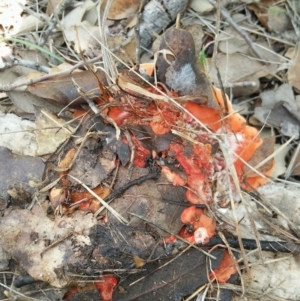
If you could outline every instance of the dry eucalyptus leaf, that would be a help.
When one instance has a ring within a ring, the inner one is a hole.
[[[261,123],[266,123],[271,126],[273,126],[281,130],[283,134],[290,137],[295,136],[297,140],[299,133],[299,128],[300,124],[299,117],[299,109],[297,104],[295,100],[294,94],[292,88],[289,84],[283,84],[274,91],[274,90],[265,91],[260,94],[263,103],[259,106],[255,107],[254,117],[258,119]]]
[[[290,67],[288,71],[288,80],[289,84],[295,88],[299,91],[300,91],[300,79],[299,74],[300,56],[300,44],[298,43],[295,49],[294,55],[291,66]]]
[[[122,45],[121,50],[115,52],[115,55],[124,62],[128,64],[131,64],[136,61],[136,41],[134,37],[125,38],[123,35],[114,35],[116,36],[107,37],[107,42],[110,49],[119,48],[121,44]]]
[[[68,42],[74,44],[74,48],[77,53],[80,53],[80,49],[86,56],[96,56],[100,54],[101,50],[101,46],[98,41],[100,40],[99,27],[88,24],[88,22],[84,21],[77,25],[73,25],[65,29],[64,33],[66,38]]]
[[[256,150],[250,159],[247,163],[251,166],[254,167],[257,165],[269,156],[274,152],[275,137],[271,135],[271,137],[264,138],[263,141],[262,145]],[[272,167],[274,163],[274,158],[272,158],[263,165],[256,169],[260,172],[264,173],[270,170]],[[258,174],[246,165],[243,166],[243,171],[246,176],[247,174],[247,177],[255,176]]]
[[[13,114],[6,114],[1,113],[0,118],[0,146],[6,147],[10,149],[14,154],[19,154],[23,155],[36,156],[37,152],[37,145],[35,132],[33,131],[36,127],[33,121],[25,120]]]
[[[285,53],[284,52],[284,56],[290,59],[294,59],[293,58],[295,55],[295,47],[289,47]]]
[[[240,34],[235,31],[232,27],[228,27],[220,33],[219,37],[220,41],[218,45],[221,52],[229,54],[236,53],[242,53],[247,54],[249,50],[249,46],[246,41],[242,38]]]
[[[48,2],[46,12],[49,15],[51,15],[55,9],[59,6],[57,5],[62,4],[62,1],[61,0],[48,0]]]
[[[298,257],[285,255],[278,252],[262,252],[265,264],[255,264],[261,259],[259,253],[256,252],[249,255],[249,262],[251,265],[251,277],[244,273],[242,274],[246,292],[255,292],[255,296],[267,295],[266,298],[262,298],[259,300],[281,300],[298,301],[300,297],[300,291],[298,283],[298,280],[300,276],[300,266]],[[239,296],[231,301],[236,301],[245,300]],[[258,300],[258,297],[246,299],[249,300]]]
[[[65,29],[67,29],[75,25],[80,25],[82,21],[82,19],[85,13],[89,10],[95,7],[96,4],[91,0],[85,0],[83,3],[77,6],[63,18],[62,23]]]
[[[118,20],[127,18],[132,15],[136,13],[137,13],[142,1],[140,0],[113,0],[108,14],[108,19]],[[109,0],[104,0],[101,5],[101,9],[104,10],[107,5],[108,1]]]
[[[49,17],[45,14],[40,14],[40,16],[39,17],[31,15],[28,15],[21,18],[21,20],[14,30],[14,35],[19,35],[32,32],[32,31],[36,31],[37,29],[41,29],[45,24],[46,23],[41,20],[47,20],[48,18]]]
[[[262,65],[260,62],[242,54],[236,53],[227,55],[220,53],[218,56],[218,66],[224,86],[237,82],[250,81],[257,82],[260,77],[267,76],[269,72],[266,66]],[[248,95],[255,92],[259,91],[259,84],[251,87],[236,88],[232,88],[232,92],[234,96]],[[218,79],[216,70],[215,65],[211,62],[209,65],[209,75],[212,82],[218,85]]]
[[[16,91],[11,91],[7,93],[7,94],[9,98],[17,108],[25,112],[30,113],[34,113],[36,107],[44,108],[50,110],[54,112],[59,112],[63,107],[61,104],[57,103],[52,103],[48,101],[41,97],[38,97],[28,92]]]
[[[286,31],[291,27],[291,23],[290,18],[286,12],[286,10],[277,6],[270,6],[268,9],[268,27],[270,31],[273,31],[277,33],[282,33]]]
[[[184,28],[192,35],[195,45],[195,50],[196,56],[199,56],[202,48],[202,42],[204,35],[202,25],[195,23],[194,24],[190,24],[185,26]]]
[[[300,197],[299,199],[300,192],[300,188],[292,183],[286,183],[288,184],[280,183],[274,183],[270,182],[258,188],[258,192],[262,198],[267,200],[269,202],[274,206],[287,217],[289,222],[294,223],[298,227],[300,227],[300,217],[299,213],[300,207]],[[289,228],[287,222],[281,218],[280,221],[285,228]]]
[[[72,106],[75,107],[86,102],[79,94],[76,88],[75,88],[73,80],[78,84],[87,97],[93,99],[99,96],[99,91],[98,80],[103,83],[106,81],[104,72],[100,70],[95,73],[95,74],[90,71],[75,72],[69,75],[63,76],[57,76],[57,77],[30,85],[27,88],[28,91],[36,96],[45,98],[59,103],[65,105],[72,103]]]
[[[42,176],[44,171],[44,162],[38,157],[34,157],[22,155],[16,155],[11,153],[10,150],[4,147],[0,147],[0,170],[6,171],[1,173],[0,190],[0,199],[3,200],[8,201],[8,189],[12,193],[15,189],[19,191],[22,190],[26,192],[22,195],[34,194],[36,190],[28,184],[32,181],[39,182],[42,180]],[[4,232],[0,231],[2,233],[1,237]]]
[[[189,7],[199,13],[202,14],[210,12],[214,9],[214,6],[207,0],[193,0],[189,2]]]
[[[274,4],[274,0],[262,0],[257,3],[256,1],[250,1],[254,3],[251,3],[247,6],[253,11],[258,19],[262,24],[265,28],[268,28],[268,7],[272,6]]]
[[[0,243],[6,252],[21,264],[22,267],[35,279],[47,282],[56,287],[63,287],[67,285],[70,280],[70,276],[63,272],[64,266],[80,264],[83,256],[79,250],[84,247],[88,248],[91,243],[89,236],[91,229],[96,223],[96,221],[92,214],[84,213],[80,211],[73,213],[71,217],[65,216],[61,217],[57,215],[53,221],[46,216],[45,209],[38,205],[31,210],[21,209],[9,210],[4,218],[1,219],[0,224],[1,234]],[[47,249],[47,244],[55,242],[60,238],[63,240],[48,250]]]
[[[38,145],[38,155],[50,154],[54,152],[60,144],[70,137],[75,131],[75,127],[71,126],[72,125],[67,125],[65,119],[59,118],[49,111],[44,109],[41,110],[37,108],[36,111],[36,128],[39,129],[36,133],[36,138]]]

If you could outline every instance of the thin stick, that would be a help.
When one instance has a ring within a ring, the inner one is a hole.
[[[220,8],[220,12],[221,14],[227,21],[232,27],[247,43],[252,50],[256,57],[260,59],[264,64],[267,64],[264,58],[263,58],[258,50],[249,36],[244,30],[240,28],[236,22],[232,19],[228,11],[222,6]],[[215,0],[207,0],[215,7],[217,7],[217,5]]]
[[[93,196],[110,212],[122,223],[124,224],[128,224],[128,221],[123,217],[114,209],[109,205],[99,196],[88,187],[80,180],[73,176],[69,174],[67,175],[70,177],[80,184]]]
[[[125,129],[124,134],[128,142],[129,147],[131,152],[130,161],[128,171],[128,179],[130,179],[132,175],[134,159],[135,157],[136,149],[132,141],[131,136],[128,130],[126,130]]]

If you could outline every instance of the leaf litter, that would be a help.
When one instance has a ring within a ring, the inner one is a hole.
[[[52,103],[54,112],[61,112],[53,125],[38,125],[33,137],[40,131],[38,140],[46,166],[34,167],[34,172],[22,161],[13,164],[12,156],[5,148],[1,160],[10,166],[2,170],[16,170],[22,165],[18,177],[8,176],[2,191],[2,199],[11,203],[0,220],[2,248],[35,280],[41,280],[54,286],[69,290],[64,299],[75,300],[90,290],[97,289],[102,300],[131,300],[136,299],[157,300],[158,295],[178,300],[194,295],[203,298],[208,294],[216,294],[223,300],[230,300],[233,295],[224,296],[225,291],[217,288],[237,271],[231,248],[241,248],[243,263],[239,264],[242,286],[233,289],[238,295],[241,291],[246,299],[276,300],[283,298],[297,300],[298,293],[291,279],[290,286],[280,279],[267,277],[260,288],[255,280],[262,274],[275,275],[291,266],[296,280],[298,270],[294,255],[282,256],[274,266],[271,253],[262,251],[265,241],[278,242],[297,255],[297,233],[299,225],[296,213],[297,155],[296,147],[298,131],[297,81],[294,74],[297,67],[297,51],[292,61],[284,54],[296,46],[293,39],[298,26],[296,0],[285,4],[261,0],[259,5],[250,1],[240,1],[241,14],[232,13],[232,21],[226,14],[225,7],[221,8],[222,16],[235,30],[225,24],[219,37],[219,67],[224,85],[235,106],[240,100],[249,103],[246,117],[255,120],[277,132],[276,142],[295,150],[288,169],[279,173],[273,150],[275,137],[261,139],[259,130],[246,124],[248,120],[233,110],[231,104],[218,89],[210,86],[210,82],[220,86],[217,67],[207,59],[209,80],[198,65],[192,39],[186,31],[171,28],[163,35],[156,58],[158,84],[152,82],[153,66],[145,65],[148,73],[139,74],[137,69],[122,71],[116,77],[112,69],[121,62],[112,63],[113,54],[105,48],[106,42],[97,25],[102,16],[95,2],[83,1],[75,7],[67,1],[59,4],[49,0],[46,18],[23,6],[23,36],[29,39],[32,46],[45,44],[50,35],[55,46],[65,58],[71,55],[60,46],[65,42],[72,53],[72,58],[78,61],[78,56],[88,56],[77,67],[95,63],[97,74],[91,69],[75,73],[73,67],[60,71],[63,76],[46,74],[47,81],[42,81],[30,70],[27,79],[21,76],[16,82],[2,82],[4,105],[11,98],[17,108],[24,110],[21,91],[15,91],[16,87],[26,89],[27,99],[36,94],[39,98],[27,112],[41,114],[44,98]],[[121,21],[117,11],[108,10],[111,1],[107,1],[104,13],[107,39],[115,40],[112,51],[125,63],[132,65],[136,60],[135,43],[139,43],[144,51],[155,38],[154,31],[159,35],[176,16],[188,7],[185,1],[174,2],[170,14],[164,15],[164,8],[159,1],[151,0],[142,10],[138,21],[138,5],[132,6],[130,1],[113,1],[113,5],[127,6],[129,10],[121,10]],[[182,24],[196,23],[204,28],[203,47],[209,55],[214,34],[213,1],[204,1],[206,14],[200,13],[194,1],[184,14]],[[204,246],[217,230],[226,233],[221,242],[230,252],[221,249],[211,251]],[[97,119],[90,112],[86,98],[92,98],[101,110]],[[46,25],[44,40],[37,40],[38,35],[31,37],[26,33]],[[9,58],[19,65],[32,66],[24,53],[19,61],[18,52]],[[57,65],[56,56],[43,52],[43,65]],[[244,250],[242,238],[251,238],[256,252]],[[18,31],[18,27],[6,19],[2,29]],[[7,50],[25,46],[12,39]],[[230,234],[240,238],[240,243],[231,247]],[[69,135],[58,142],[58,134],[68,128]],[[1,76],[6,77],[8,58],[3,56],[4,69]],[[262,23],[252,23],[251,10]],[[278,175],[295,183],[281,184]],[[139,40],[135,41],[135,31],[140,21]],[[251,49],[259,49],[262,62]],[[31,155],[34,161],[41,162],[34,151]],[[194,242],[201,244],[205,253],[195,247]],[[252,276],[243,272],[250,265]],[[19,294],[12,288],[5,295]],[[250,38],[245,44],[243,29]],[[99,62],[102,53],[104,59],[104,69]],[[150,54],[140,57],[148,63]],[[69,119],[75,117],[70,131]],[[261,16],[258,8],[266,10]],[[279,196],[274,201],[269,195]],[[271,292],[265,289],[275,285]],[[12,151],[19,153],[13,144]],[[131,48],[124,48],[133,41]],[[46,133],[51,140],[44,140]],[[4,108],[5,117],[10,116]],[[237,259],[242,257],[234,252]]]

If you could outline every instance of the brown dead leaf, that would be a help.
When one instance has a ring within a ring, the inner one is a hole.
[[[229,27],[225,29],[225,30],[221,32],[219,37],[220,41],[218,45],[220,51],[227,54],[238,53],[242,53],[247,54],[249,49],[249,45],[247,43],[236,30],[231,27]]]
[[[272,6],[274,4],[274,0],[262,0],[257,3],[251,3],[247,5],[255,14],[258,19],[262,24],[264,27],[268,29],[268,7]]]
[[[137,12],[140,6],[142,1],[140,0],[113,0],[108,14],[108,19],[118,20],[127,18],[131,16]],[[101,5],[101,9],[104,10],[107,5],[108,1],[109,0],[104,0]]]
[[[296,46],[294,53],[294,56],[292,62],[288,71],[288,81],[293,87],[297,89],[298,93],[300,90],[300,81],[299,74],[300,56],[300,45],[299,42]]]
[[[256,60],[242,54],[236,53],[227,55],[220,53],[218,56],[218,67],[220,71],[224,86],[231,83],[247,81],[253,81],[258,83],[255,86],[251,87],[233,88],[231,92],[232,92],[234,96],[248,95],[255,92],[259,91],[259,83],[258,78],[266,76],[270,73],[269,72],[268,68]],[[209,74],[212,82],[218,84],[218,79],[216,70],[215,66],[212,62],[209,66]]]
[[[98,26],[91,25],[86,21],[84,21],[79,24],[74,25],[69,27],[64,31],[64,35],[68,42],[74,45],[74,48],[77,53],[83,52],[87,56],[93,56],[91,57],[98,56],[101,52],[101,46],[98,41],[101,39]]]
[[[14,184],[18,185],[30,193],[34,193],[36,191],[29,184],[30,181],[39,182],[41,181],[44,168],[44,164],[42,160],[37,157],[33,157],[17,155],[12,154],[7,148],[0,147],[0,170],[2,171],[0,181],[0,199],[8,200],[7,190]]]
[[[289,16],[284,8],[277,5],[278,6],[270,6],[268,9],[268,27],[270,31],[273,31],[277,33],[282,33],[286,31],[291,28],[291,21]]]
[[[74,86],[72,79],[75,81],[86,94],[86,96],[92,99],[100,95],[97,78],[105,85],[106,79],[105,73],[102,71],[97,71],[96,73],[97,79],[91,71],[84,71],[82,72],[77,72],[70,75],[62,76],[57,77],[50,80],[46,80],[35,84],[29,85],[27,88],[28,91],[33,94],[47,99],[53,100],[62,104],[67,105],[71,103],[73,107],[86,102],[79,94],[77,90]]]
[[[208,80],[198,64],[196,57],[194,41],[192,36],[187,30],[171,28],[166,31],[160,46],[160,54],[157,61],[157,76],[159,81],[165,84],[180,95],[189,95],[196,102],[206,104],[211,107],[215,107],[215,103],[213,100],[211,92],[210,84]],[[173,55],[167,54],[163,54],[164,50],[171,51]]]
[[[163,301],[172,300],[182,300],[188,296],[195,292],[195,290],[209,281],[207,277],[209,273],[210,269],[216,269],[219,265],[224,255],[224,250],[218,249],[210,253],[218,259],[212,260],[209,265],[207,265],[205,255],[196,250],[191,249],[189,252],[183,253],[180,257],[173,261],[169,259],[163,261],[159,264],[155,262],[150,265],[146,265],[147,269],[148,270],[138,275],[133,275],[127,278],[122,284],[122,287],[128,292],[124,295],[117,290],[114,291],[113,300],[118,301],[130,301],[134,300],[138,301],[147,300],[158,300],[157,296],[159,295],[159,300]],[[229,299],[222,299],[223,300],[231,300]],[[163,265],[168,262],[166,266]]]
[[[46,12],[47,15],[51,15],[59,5],[62,1],[60,0],[49,0],[47,5]]]
[[[130,64],[131,64],[136,61],[136,41],[134,37],[127,38],[122,35],[114,35],[116,36],[107,37],[107,42],[110,49],[114,49],[116,48],[118,49],[122,44],[121,50],[116,51],[115,55],[124,62]]]
[[[130,226],[139,227],[143,221],[136,217],[130,216],[128,212],[130,212],[142,216],[154,224],[162,227],[168,231],[167,233],[158,228],[152,228],[158,233],[164,236],[168,235],[171,233],[178,233],[182,225],[180,219],[180,215],[182,211],[182,207],[180,205],[185,199],[185,189],[171,185],[164,176],[160,176],[157,181],[149,180],[139,185],[134,186],[127,190],[123,196],[115,200],[112,206],[113,208],[122,214],[128,215],[130,219]],[[116,183],[114,187],[117,189],[123,186],[128,181],[127,178],[128,169],[123,167],[119,169]],[[134,168],[132,176],[132,179],[138,178],[148,173],[147,168]],[[114,223],[116,222],[114,217],[109,213],[109,220]],[[172,194],[174,203],[168,202],[169,199]]]
[[[257,165],[269,156],[274,152],[275,139],[274,135],[270,137],[264,138],[263,141],[262,145],[255,151],[253,155],[247,163],[251,166],[254,167]],[[260,172],[264,174],[265,173],[271,169],[274,163],[274,157],[267,162],[258,168],[256,169]],[[247,165],[243,165],[243,170],[244,174],[248,177],[256,176],[258,174],[251,170]]]

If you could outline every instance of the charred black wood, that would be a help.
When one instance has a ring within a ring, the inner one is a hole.
[[[274,241],[260,241],[260,245],[262,250],[265,251],[282,252],[287,253],[300,254],[300,245],[296,244],[292,242]],[[245,249],[252,250],[258,248],[256,241],[252,239],[242,239],[242,242]],[[224,244],[223,240],[218,236],[215,236],[210,239],[208,243],[203,246],[204,247],[212,247],[220,244]],[[235,237],[226,237],[226,239],[229,245],[234,248],[239,248],[239,243],[237,238]]]

